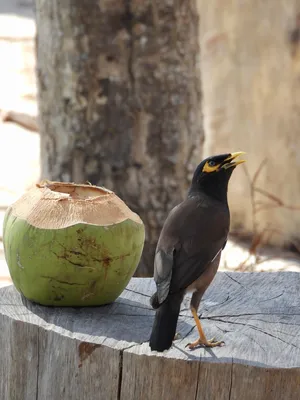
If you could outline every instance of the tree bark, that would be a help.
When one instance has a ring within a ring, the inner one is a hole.
[[[43,178],[65,181],[83,182],[87,180],[94,184],[102,185],[116,192],[144,221],[146,228],[146,243],[137,275],[151,275],[153,268],[153,254],[161,227],[169,210],[184,198],[194,167],[199,162],[203,136],[201,115],[198,50],[198,16],[195,0],[175,1],[137,0],[91,1],[71,0],[65,2],[42,0],[36,0],[37,32],[37,58],[41,143],[42,172]]]
[[[256,174],[255,187],[259,189],[251,192],[251,186],[243,168],[237,169],[233,176],[229,191],[229,197],[233,228],[242,232],[256,232],[257,240],[278,245],[287,244],[300,236],[300,160],[299,156],[300,134],[300,87],[299,83],[300,63],[300,2],[295,0],[260,1],[246,0],[242,1],[216,0],[209,1],[198,0],[198,6],[201,17],[200,37],[204,127],[205,131],[204,155],[235,150],[243,150],[247,152],[247,161],[245,165],[252,181]]]

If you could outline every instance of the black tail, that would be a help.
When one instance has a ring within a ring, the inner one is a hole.
[[[171,347],[176,331],[177,322],[180,310],[180,307],[183,297],[182,293],[177,293],[169,296],[159,307],[156,312],[154,323],[150,339],[150,349],[161,352]]]

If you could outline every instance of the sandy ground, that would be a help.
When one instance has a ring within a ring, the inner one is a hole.
[[[33,9],[31,0],[0,0],[0,52],[1,56],[0,71],[0,112],[9,110],[20,111],[32,115],[37,115],[36,92],[34,47],[35,26]],[[1,230],[6,207],[16,200],[22,193],[39,180],[40,172],[39,156],[40,158],[39,142],[40,138],[38,133],[27,130],[12,122],[2,122],[0,117],[0,226]],[[261,263],[255,264],[252,257],[245,266],[246,270],[261,271],[289,270],[300,272],[300,259],[291,253],[284,253],[278,249],[264,249]],[[229,240],[222,257],[221,270],[239,270],[241,265],[248,257],[248,251],[249,245]],[[4,256],[2,241],[0,239],[0,287],[11,283],[8,270]]]

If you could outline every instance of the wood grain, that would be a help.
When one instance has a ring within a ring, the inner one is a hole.
[[[91,308],[48,308],[31,303],[25,299],[11,286],[0,289],[0,384],[1,400],[104,399],[155,399],[240,400],[275,400],[300,399],[300,313],[299,309],[300,277],[299,273],[224,273],[219,272],[206,293],[199,310],[206,334],[226,342],[222,348],[189,350],[184,346],[198,336],[189,309],[189,296],[184,300],[177,330],[181,336],[169,351],[162,353],[151,352],[148,345],[154,314],[149,305],[149,298],[155,289],[152,279],[133,279],[117,301],[107,306]]]

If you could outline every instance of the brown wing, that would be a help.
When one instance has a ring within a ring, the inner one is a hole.
[[[165,223],[158,242],[155,259],[154,270],[154,276],[157,286],[158,301],[161,303],[165,300],[169,293],[173,293],[186,288],[198,278],[205,270],[210,263],[225,246],[229,229],[229,211],[227,206],[217,202],[209,202],[197,197],[193,197],[188,199],[173,209],[169,215]]]

